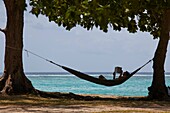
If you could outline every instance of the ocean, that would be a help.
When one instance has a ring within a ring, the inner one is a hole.
[[[117,86],[107,87],[109,86],[104,86],[89,82],[81,79],[77,77],[67,73],[63,74],[64,73],[26,73],[27,76],[32,83],[35,88],[43,91],[54,92],[71,92],[77,94],[97,94],[106,95],[125,96],[146,96],[148,95],[148,91],[147,88],[151,85],[152,81],[152,77],[151,74],[147,73],[143,74],[136,74],[122,84]],[[98,77],[100,74],[104,75],[107,79],[112,79],[112,75],[107,73],[98,73],[99,74],[92,73],[94,74],[90,74],[90,75]],[[168,73],[166,76],[166,85],[169,86],[170,86],[170,77]]]

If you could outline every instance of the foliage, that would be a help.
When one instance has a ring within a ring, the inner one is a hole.
[[[32,6],[32,10],[31,12],[37,16],[40,14],[47,16],[49,19],[49,21],[53,21],[59,25],[64,27],[68,30],[69,30],[77,25],[79,25],[87,29],[88,30],[93,29],[94,26],[98,28],[98,27],[105,32],[109,31],[108,30],[108,26],[112,26],[113,30],[117,30],[119,31],[123,28],[127,28],[128,31],[132,33],[136,32],[139,30],[145,32],[149,32],[156,38],[160,36],[160,32],[161,26],[160,24],[162,15],[165,10],[169,8],[170,8],[170,0],[30,0],[30,5]]]

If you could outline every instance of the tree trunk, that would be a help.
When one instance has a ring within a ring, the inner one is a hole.
[[[22,55],[23,45],[23,29],[24,23],[23,19],[24,19],[25,0],[4,0],[5,5],[7,14],[7,23],[5,31],[4,30],[6,40],[5,57],[5,65],[4,72],[1,78],[0,79],[0,89],[1,93],[8,94],[18,94],[31,93],[35,91],[34,86],[33,88],[32,84],[25,75],[23,69]]]
[[[169,39],[170,37],[169,38],[170,26],[170,10],[165,10],[161,24],[161,36],[159,41],[158,46],[156,50],[153,62],[153,71],[154,69],[153,75],[153,79],[151,87],[149,89],[149,97],[151,97],[153,99],[161,99],[161,100],[166,98],[168,97],[167,92],[167,88],[165,82],[165,74],[164,67],[166,55]]]

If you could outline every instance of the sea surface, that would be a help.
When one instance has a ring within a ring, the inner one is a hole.
[[[146,73],[140,74],[136,74],[122,84],[117,86],[107,87],[109,86],[104,86],[89,82],[81,79],[77,77],[67,73],[63,74],[64,73],[26,73],[27,77],[31,80],[32,83],[35,88],[43,91],[54,92],[71,92],[77,94],[98,94],[107,95],[126,96],[146,96],[148,95],[148,91],[147,88],[151,85],[152,81],[152,74]],[[108,79],[112,79],[112,75],[108,73],[93,73],[89,75],[97,77],[101,74],[103,75]],[[170,75],[168,74],[166,74],[166,85],[169,86],[170,86]]]

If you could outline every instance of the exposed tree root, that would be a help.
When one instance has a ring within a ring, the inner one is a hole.
[[[0,93],[4,95],[13,95],[24,94],[35,93],[35,94],[37,93],[35,89],[32,85],[31,81],[29,80],[28,79],[23,73],[19,74],[22,76],[18,76],[21,78],[16,78],[15,75],[12,75],[5,73],[0,77]],[[18,74],[17,72],[16,74]]]

